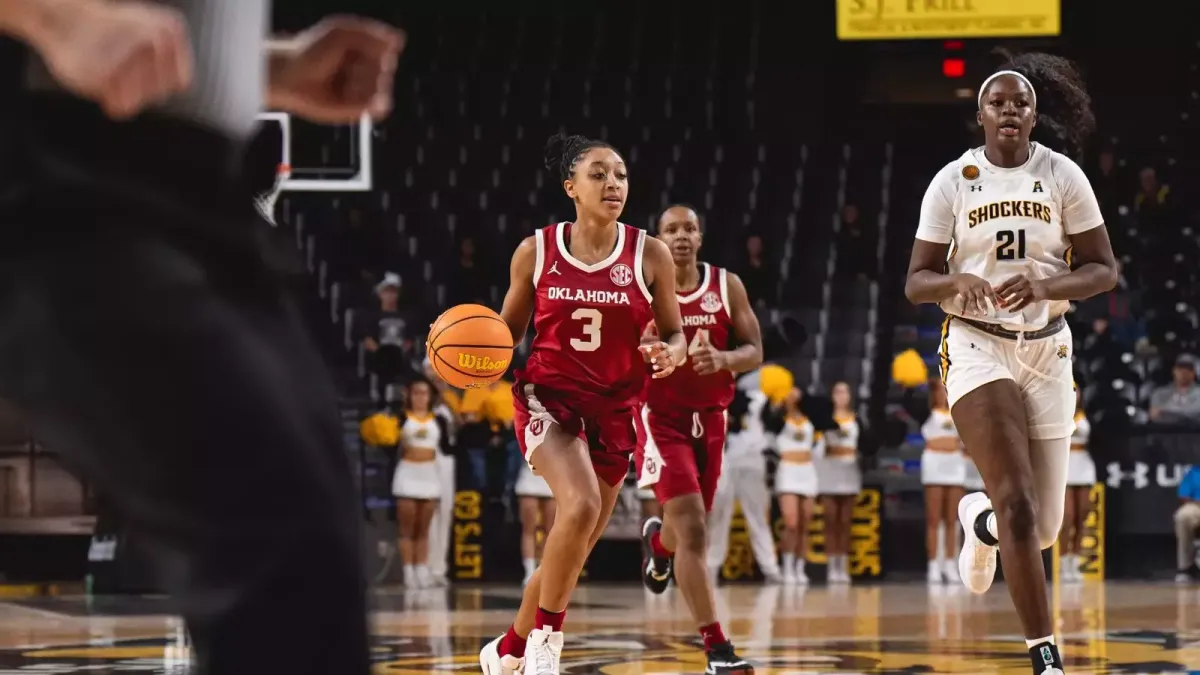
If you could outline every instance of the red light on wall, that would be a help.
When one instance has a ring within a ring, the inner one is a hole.
[[[947,58],[943,60],[942,70],[945,77],[950,78],[960,78],[965,76],[965,60],[956,58]]]
[[[963,47],[963,43],[960,41],[945,41],[944,44],[944,49],[949,50],[961,50]]]

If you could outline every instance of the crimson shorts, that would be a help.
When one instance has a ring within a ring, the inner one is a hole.
[[[568,434],[577,436],[587,443],[595,473],[610,486],[621,485],[628,474],[631,454],[644,443],[645,432],[636,404],[613,410],[610,402],[598,401],[589,407],[588,401],[570,393],[554,391],[518,381],[513,387],[515,434],[525,459],[529,462],[532,451],[542,444],[551,424],[556,424]]]
[[[652,486],[658,501],[663,504],[676,497],[697,493],[701,495],[706,511],[711,510],[713,500],[721,470],[726,434],[726,417],[723,410],[673,413],[646,412],[647,434],[647,445],[653,444],[652,448],[639,447],[635,460],[641,477],[645,468],[646,455],[654,456],[656,450],[661,463],[658,480]]]

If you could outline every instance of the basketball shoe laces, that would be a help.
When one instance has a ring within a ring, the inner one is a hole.
[[[555,633],[547,625],[541,632],[541,639],[533,644],[534,675],[559,675],[559,656],[562,646],[562,638],[561,633]]]

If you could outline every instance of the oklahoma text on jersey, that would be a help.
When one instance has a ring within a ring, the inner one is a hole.
[[[603,399],[607,407],[620,408],[636,401],[644,386],[646,367],[638,349],[642,327],[652,319],[651,295],[643,274],[644,231],[618,222],[615,247],[608,257],[594,264],[586,264],[570,254],[567,244],[572,224],[564,222],[544,228],[536,233],[536,255],[533,282],[536,290],[533,326],[536,334],[523,376],[528,382],[584,399]]]

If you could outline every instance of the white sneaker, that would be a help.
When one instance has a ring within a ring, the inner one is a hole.
[[[797,585],[807,585],[810,583],[805,571],[804,565],[798,563],[794,571],[794,576]]]
[[[942,576],[946,581],[948,583],[957,583],[961,581],[958,569],[957,561],[953,559],[947,559],[942,561]]]
[[[939,561],[934,560],[927,563],[927,583],[931,585],[941,585],[943,582],[943,577]]]
[[[523,667],[523,659],[510,655],[500,656],[498,649],[504,636],[501,635],[483,647],[479,656],[480,664],[483,675],[521,675]]]
[[[543,629],[534,629],[527,638],[524,660],[524,675],[560,675],[559,666],[565,637],[563,632]]]
[[[792,586],[797,584],[797,579],[792,570],[785,570],[782,576],[782,584],[786,586]]]
[[[963,584],[974,593],[981,594],[987,591],[993,583],[997,565],[997,547],[987,545],[981,542],[975,533],[974,524],[979,514],[991,508],[991,502],[984,493],[976,492],[965,495],[960,501],[958,507],[958,516],[964,531],[963,546],[958,557],[958,571]]]

